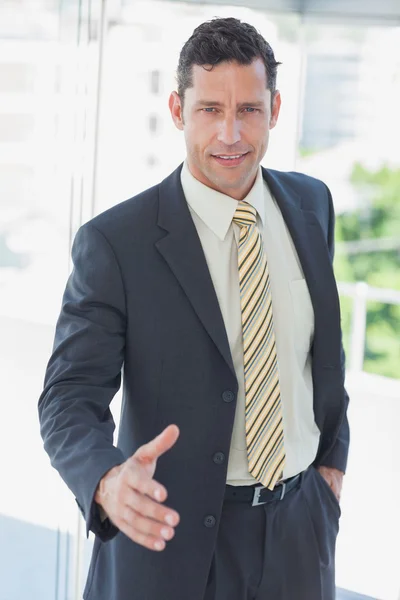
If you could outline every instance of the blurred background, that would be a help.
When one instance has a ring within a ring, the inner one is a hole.
[[[336,209],[336,274],[341,298],[344,341],[347,358],[347,386],[351,399],[352,444],[342,501],[342,516],[337,551],[338,599],[374,598],[380,600],[400,600],[400,165],[400,0],[256,0],[223,2],[147,0],[2,0],[0,4],[0,350],[2,426],[0,440],[0,600],[78,600],[82,596],[92,541],[85,538],[82,520],[71,493],[50,465],[39,434],[37,406],[65,283],[69,272],[71,243],[78,227],[94,215],[156,183],[170,173],[185,157],[183,135],[174,128],[167,105],[170,92],[176,88],[175,71],[181,47],[198,23],[216,16],[234,16],[253,24],[271,44],[279,61],[278,85],[283,97],[281,116],[263,164],[274,169],[301,171],[324,180],[331,189]],[[120,399],[118,395],[111,406],[117,423]]]

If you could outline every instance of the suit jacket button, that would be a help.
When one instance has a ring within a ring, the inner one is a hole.
[[[211,528],[215,526],[216,522],[216,520],[214,516],[212,515],[207,515],[204,519],[204,523],[205,527]]]
[[[213,461],[214,463],[219,465],[224,463],[225,459],[225,454],[222,452],[216,452],[213,457]]]
[[[234,400],[235,395],[234,394],[231,390],[227,390],[223,392],[222,397],[223,401],[228,403]]]

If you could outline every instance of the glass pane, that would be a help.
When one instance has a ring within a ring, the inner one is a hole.
[[[100,212],[158,182],[178,166],[185,156],[183,136],[174,126],[168,108],[168,99],[172,90],[176,89],[175,71],[181,47],[199,23],[216,15],[231,16],[249,20],[264,34],[274,48],[277,59],[283,62],[279,75],[279,86],[285,98],[280,118],[280,134],[272,132],[269,151],[264,162],[271,167],[291,170],[297,154],[298,106],[301,90],[298,18],[294,15],[267,15],[263,12],[236,6],[198,5],[164,1],[160,2],[147,1],[124,1],[120,9],[112,9],[107,35],[107,43],[104,61],[99,142],[99,161],[95,212]]]
[[[333,195],[337,217],[336,235],[337,251],[335,265],[338,281],[352,282],[363,281],[374,287],[400,291],[400,279],[398,265],[400,219],[400,159],[397,146],[400,132],[400,118],[398,108],[400,101],[400,69],[399,64],[400,28],[380,28],[325,26],[315,25],[306,27],[306,68],[301,137],[296,169],[323,179],[329,187]],[[397,307],[384,302],[378,307],[368,307],[364,369],[368,372],[399,379],[398,358],[400,351],[400,321]],[[351,320],[346,318],[344,334],[348,337]]]
[[[398,269],[400,220],[400,156],[398,151],[400,88],[400,29],[396,27],[361,27],[356,25],[328,25],[313,23],[304,28],[305,78],[301,131],[296,169],[323,180],[331,189],[336,213],[336,244],[335,273],[341,289],[343,339],[347,357],[347,386],[351,399],[349,412],[352,431],[352,442],[342,501],[343,514],[337,552],[337,581],[340,586],[376,598],[397,600],[400,587],[398,575],[400,521],[397,508],[400,499],[399,466],[394,459],[400,451],[396,429],[400,407],[399,357],[400,353],[400,282]],[[369,497],[381,485],[385,486],[385,512],[376,514]]]
[[[94,106],[96,69],[96,35],[92,32],[89,44],[88,23],[94,13],[96,3],[80,2],[25,1],[0,3],[0,362],[3,375],[1,389],[3,426],[0,441],[2,480],[0,499],[0,547],[1,581],[0,598],[6,600],[48,600],[77,597],[75,588],[81,584],[76,570],[78,521],[76,504],[71,494],[49,463],[39,432],[37,402],[42,389],[45,368],[51,352],[55,326],[70,265],[70,251],[72,235],[91,207],[90,189],[87,182],[92,160],[88,155],[94,123],[84,114]]]

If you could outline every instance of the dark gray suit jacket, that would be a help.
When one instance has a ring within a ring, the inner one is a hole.
[[[181,165],[167,179],[135,197],[108,210],[79,229],[73,247],[74,268],[67,284],[39,407],[41,433],[51,461],[71,490],[91,531],[96,535],[84,598],[94,600],[202,600],[211,561],[222,506],[238,387],[224,324],[196,228],[192,220],[180,182]],[[276,199],[294,241],[308,285],[315,314],[315,334],[312,348],[315,420],[322,434],[316,462],[345,471],[350,434],[346,414],[348,398],[344,388],[344,368],[338,296],[332,268],[334,219],[331,195],[324,183],[298,173],[286,173],[262,169],[264,177]],[[180,512],[181,520],[175,536],[162,553],[150,551],[132,542],[108,521],[102,524],[93,496],[100,479],[110,468],[122,462],[173,422],[179,426],[181,433],[176,445],[159,460],[155,477],[169,489],[168,505]],[[114,424],[109,406],[120,385],[122,368],[124,376],[122,410],[117,448],[113,446]],[[212,457],[217,451],[225,454],[226,461],[217,465]]]

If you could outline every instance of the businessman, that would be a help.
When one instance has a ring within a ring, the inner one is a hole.
[[[335,596],[335,546],[340,516],[340,495],[348,454],[349,436],[338,296],[333,272],[334,216],[331,194],[323,182],[298,173],[270,170],[259,166],[268,148],[269,133],[278,121],[281,99],[276,83],[278,63],[269,44],[253,27],[231,17],[200,24],[181,50],[177,72],[178,86],[168,101],[173,122],[185,136],[187,159],[164,181],[99,215],[79,229],[73,247],[74,268],[67,284],[39,407],[41,432],[50,460],[70,488],[95,539],[84,595],[85,600],[333,600]],[[109,406],[120,385],[123,371],[123,398],[118,441],[113,445],[114,424]]]

